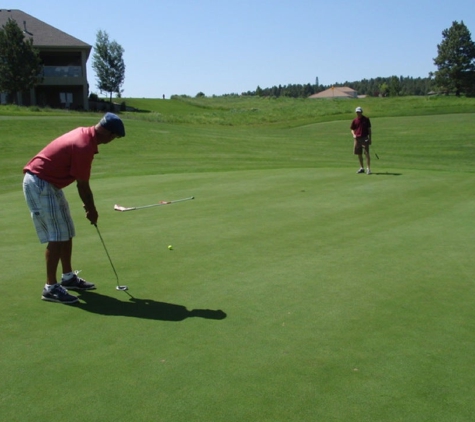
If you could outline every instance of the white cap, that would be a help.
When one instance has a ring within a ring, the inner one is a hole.
[[[357,107],[355,111],[356,113],[361,112],[362,114],[363,111],[361,107]]]

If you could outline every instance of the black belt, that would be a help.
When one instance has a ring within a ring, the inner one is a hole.
[[[27,173],[33,176],[37,176],[37,175],[28,170],[26,170],[26,174]]]

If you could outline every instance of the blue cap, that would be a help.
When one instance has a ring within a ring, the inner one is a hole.
[[[121,119],[115,114],[108,112],[103,117],[98,124],[106,129],[120,137],[125,137],[125,130],[124,125]]]

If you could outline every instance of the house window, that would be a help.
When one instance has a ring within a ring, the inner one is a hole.
[[[73,101],[73,94],[71,93],[67,93],[61,92],[60,95],[60,99],[61,105],[65,108],[69,109],[71,104]]]

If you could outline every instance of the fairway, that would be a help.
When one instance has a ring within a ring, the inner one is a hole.
[[[92,186],[100,216],[98,225],[120,279],[130,291],[116,291],[116,279],[96,231],[85,218],[75,185],[65,189],[77,228],[72,262],[86,280],[96,283],[98,290],[78,294],[81,303],[71,306],[40,301],[44,278],[43,247],[37,240],[21,190],[21,166],[57,132],[79,124],[94,124],[95,117],[47,117],[34,124],[29,117],[1,120],[11,134],[2,160],[2,208],[0,250],[3,261],[0,341],[2,385],[0,413],[4,421],[392,421],[472,421],[475,414],[475,361],[474,206],[474,114],[446,114],[437,116],[379,117],[372,120],[378,161],[373,157],[373,176],[355,174],[358,166],[352,150],[348,121],[332,121],[288,128],[178,125],[125,118],[127,137],[102,147],[93,165]],[[123,213],[114,211],[114,204],[133,207],[193,196],[195,200]],[[20,134],[25,125],[30,136]]]

